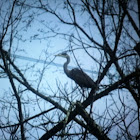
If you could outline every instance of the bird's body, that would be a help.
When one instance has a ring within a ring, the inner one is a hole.
[[[64,64],[63,69],[64,67],[64,71],[68,77],[75,81],[81,88],[95,88],[95,82],[85,73],[81,70],[77,68],[71,69],[73,70],[68,70],[68,69],[67,67],[70,62],[70,57],[65,53],[61,53],[63,54],[59,54],[55,56],[60,56],[66,58],[67,60]]]
[[[92,88],[96,85],[95,84],[91,78],[81,70],[77,68],[75,68],[70,71],[70,76],[67,77],[69,77],[75,81],[81,88],[85,87],[88,88]]]

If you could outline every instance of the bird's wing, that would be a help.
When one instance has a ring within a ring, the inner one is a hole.
[[[70,77],[71,75],[70,79],[71,78],[78,84],[82,86],[94,85],[93,84],[93,80],[85,73],[81,70],[77,68],[75,68],[71,70],[71,72]]]

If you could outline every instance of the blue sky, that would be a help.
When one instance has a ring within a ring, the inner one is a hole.
[[[54,59],[54,55],[64,51],[69,51],[69,45],[70,47],[69,41],[70,37],[58,36],[54,36],[50,31],[48,26],[52,27],[56,31],[63,33],[69,33],[70,35],[74,35],[78,38],[78,32],[74,31],[73,27],[62,24],[52,15],[39,10],[34,14],[34,18],[29,27],[17,33],[22,36],[24,41],[18,41],[16,38],[13,43],[13,54],[18,55],[15,61],[15,63],[22,71],[29,82],[32,86],[37,88],[39,86],[39,91],[47,96],[52,96],[56,92],[59,97],[60,91],[58,86],[62,89],[67,90],[69,94],[76,86],[74,82],[66,76],[63,70],[62,66],[66,60],[58,57]],[[93,60],[86,54],[84,50],[80,49],[74,50],[77,60],[79,64],[91,78],[95,81],[98,75],[97,74],[99,66],[93,62]],[[96,28],[92,27],[90,22],[86,16],[87,15],[78,16],[77,20],[80,22],[81,26],[85,26],[86,31],[98,42],[102,44],[102,40]],[[99,100],[94,103],[94,111],[101,114],[105,113],[103,111],[106,107],[106,103],[111,104],[110,100],[112,99],[111,96],[109,96]],[[8,80],[0,77],[0,90],[1,94],[0,97],[5,95],[5,92],[10,90],[12,95],[11,87]],[[33,105],[29,106],[27,105],[25,109],[31,116],[37,114],[35,113],[40,112],[39,108],[36,103],[34,107]],[[71,58],[70,69],[78,66],[72,52],[68,52]],[[25,13],[23,20],[25,20],[26,22],[19,24],[18,30],[23,28],[25,23],[29,21],[25,18],[30,15],[35,10],[31,10],[30,12]],[[25,100],[31,99],[35,100],[37,97],[32,93],[25,92],[24,95]],[[98,51],[89,50],[90,54],[99,60],[100,60],[100,55]],[[75,101],[78,99],[76,93],[78,93],[78,89],[76,92],[69,95],[70,99]],[[47,105],[49,105],[40,99],[39,105],[44,111]],[[68,18],[67,13],[62,10],[66,10],[62,8],[59,12],[66,18]],[[90,43],[81,32],[80,34],[81,38],[87,43],[90,44]],[[75,42],[78,44],[71,44],[74,49],[80,47],[81,43]],[[124,97],[129,97],[128,92],[124,90]],[[34,60],[42,60],[47,62],[44,64],[39,61],[35,62]],[[40,76],[42,76],[42,81],[40,85],[38,84]],[[112,93],[114,99],[119,97],[115,94],[115,92]],[[103,82],[109,82],[107,76]],[[18,88],[18,86],[24,89],[20,84],[16,82]],[[121,109],[121,103],[119,102],[117,104]],[[111,71],[115,75],[117,75],[112,69]],[[64,103],[63,105],[68,107],[68,104]],[[128,99],[128,100],[124,99],[125,101],[132,100],[132,98]],[[52,61],[52,62],[49,66],[48,63]],[[54,6],[55,7],[54,3],[50,3]],[[18,51],[14,51],[17,49],[18,47]],[[44,69],[44,71],[41,75],[41,73]],[[84,25],[85,21],[87,23]],[[24,60],[27,58],[29,60]],[[93,73],[89,72],[93,71]]]

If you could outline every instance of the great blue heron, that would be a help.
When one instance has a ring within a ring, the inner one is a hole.
[[[68,70],[68,69],[67,67],[70,62],[70,58],[68,54],[64,53],[60,53],[62,54],[55,55],[58,56],[63,57],[67,59],[67,60],[64,64],[63,66],[64,70],[64,71],[68,77],[75,81],[81,88],[95,88],[95,86],[96,86],[94,81],[85,73],[81,70],[77,68],[71,69],[73,70]]]

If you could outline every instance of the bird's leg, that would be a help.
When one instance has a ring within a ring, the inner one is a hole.
[[[84,88],[80,88],[82,89],[82,95],[85,99],[85,95],[84,92],[85,92]]]
[[[79,90],[79,94],[80,92],[82,96],[80,100],[80,101],[85,98],[86,98],[85,93],[85,89],[83,88],[79,88],[79,86],[77,84],[76,86],[72,92],[73,92],[77,89]]]
[[[75,96],[71,98],[75,98],[73,99],[78,100],[79,94],[78,95],[76,90],[78,89],[79,92],[81,93],[81,92],[77,85],[72,89],[71,93],[77,93],[71,96]]]
[[[76,85],[76,90],[77,88],[81,96],[82,93],[83,95],[83,91],[81,91],[81,87],[80,89],[78,85]],[[79,96],[80,97],[80,101],[83,99],[81,98],[83,97]]]
[[[83,99],[86,98],[85,93],[85,89],[84,88],[80,88],[79,90],[82,96],[81,100],[83,97]]]
[[[74,92],[78,87],[77,85],[73,90],[72,92]]]

